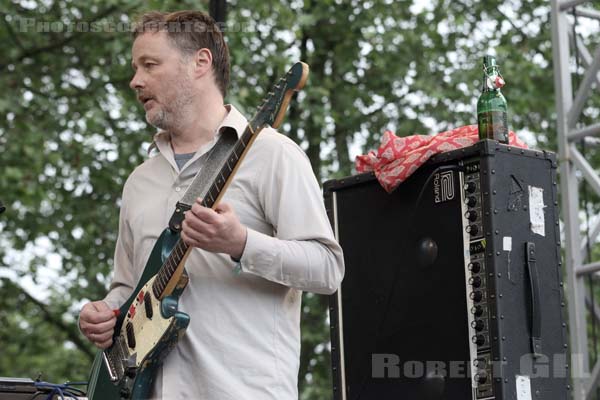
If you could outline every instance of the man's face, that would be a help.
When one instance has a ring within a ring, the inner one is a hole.
[[[165,32],[149,32],[142,34],[135,39],[132,49],[132,66],[135,72],[129,86],[136,91],[138,99],[143,105],[146,112],[146,119],[148,123],[161,129],[168,130],[180,121],[187,105],[191,103],[193,96],[193,90],[192,81],[189,70],[190,61],[183,57],[181,53],[169,40]]]

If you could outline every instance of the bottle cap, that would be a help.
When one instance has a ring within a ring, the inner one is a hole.
[[[494,81],[494,86],[497,88],[502,88],[505,84],[505,82],[501,75],[497,75]]]

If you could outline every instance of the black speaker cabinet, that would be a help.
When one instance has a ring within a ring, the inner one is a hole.
[[[496,399],[527,400],[566,399],[570,397],[567,363],[567,338],[564,320],[565,303],[561,273],[557,196],[556,161],[552,153],[521,149],[486,140],[467,148],[436,155],[389,195],[371,173],[326,182],[324,186],[326,204],[332,225],[345,254],[346,274],[340,289],[330,299],[332,362],[335,400],[438,400]]]

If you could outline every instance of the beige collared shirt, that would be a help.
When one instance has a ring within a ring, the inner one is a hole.
[[[298,399],[297,382],[300,348],[300,312],[302,291],[330,294],[337,289],[344,272],[342,251],[334,238],[324,207],[321,192],[306,155],[294,142],[269,127],[260,133],[238,170],[223,199],[232,206],[243,224],[248,227],[247,241],[241,261],[241,273],[235,273],[235,264],[228,255],[211,253],[194,248],[185,266],[191,280],[180,299],[179,310],[189,314],[191,320],[185,336],[165,360],[155,386],[156,398],[172,399],[225,400]],[[157,137],[156,145],[159,152],[134,170],[124,186],[116,251],[114,276],[110,291],[105,300],[111,307],[118,308],[128,298],[142,273],[155,241],[168,224],[176,203],[182,196],[195,175],[202,168],[203,156],[216,142],[217,138],[201,147],[179,172],[167,136]],[[247,123],[246,119],[231,105],[230,111],[217,131],[225,127],[234,128],[240,137]]]

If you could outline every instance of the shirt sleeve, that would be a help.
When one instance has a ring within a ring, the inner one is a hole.
[[[127,183],[124,188],[123,193],[119,219],[118,235],[115,249],[114,260],[114,275],[107,295],[103,300],[113,309],[119,308],[127,299],[131,294],[137,282],[134,277],[133,256],[133,239],[132,232],[126,220],[128,202],[127,187]]]
[[[276,150],[269,153],[270,162],[266,163],[262,171],[258,171],[259,181],[257,192],[267,220],[273,226],[274,237],[248,228],[246,245],[240,261],[242,271],[254,274],[289,287],[322,294],[330,294],[336,291],[344,275],[344,262],[341,248],[335,239],[326,214],[321,191],[307,156],[295,143],[285,141]]]

